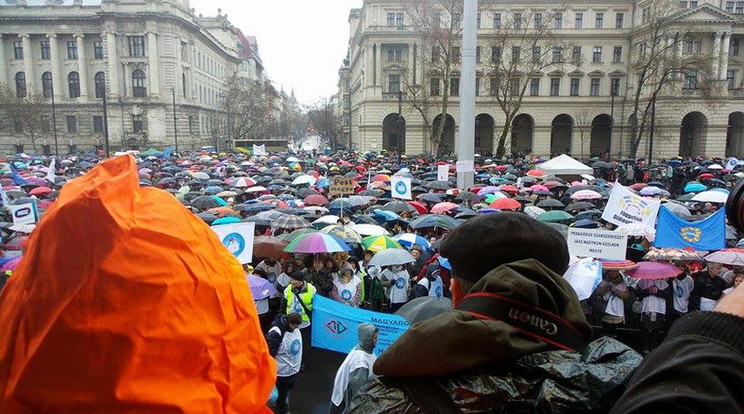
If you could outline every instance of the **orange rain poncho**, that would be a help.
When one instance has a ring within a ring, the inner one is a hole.
[[[0,297],[0,410],[1,414],[43,412],[90,413],[271,413],[265,405],[275,381],[276,367],[262,335],[248,284],[238,261],[223,247],[214,233],[170,194],[154,188],[139,188],[136,164],[130,155],[107,160],[85,175],[69,182],[31,237],[26,253]]]

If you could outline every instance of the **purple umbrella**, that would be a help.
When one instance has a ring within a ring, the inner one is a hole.
[[[10,270],[14,270],[20,262],[23,256],[19,256],[17,257],[9,260],[3,263],[0,267],[0,273]]]
[[[279,295],[279,293],[273,284],[267,280],[258,276],[251,274],[247,274],[246,279],[248,280],[253,297],[254,300],[260,300],[265,299],[270,297],[274,297]]]
[[[668,263],[647,261],[645,262],[638,262],[636,269],[627,270],[626,273],[630,276],[643,279],[662,279],[675,277],[683,271],[676,266]]]

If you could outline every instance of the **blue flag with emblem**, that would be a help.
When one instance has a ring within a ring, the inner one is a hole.
[[[28,184],[26,180],[20,175],[17,169],[13,163],[11,162],[9,165],[11,170],[12,178],[15,183],[20,186]]]
[[[659,212],[657,228],[654,243],[655,247],[668,248],[684,248],[689,246],[697,250],[719,250],[725,248],[725,212],[723,208],[713,214],[702,220],[696,221],[688,221],[681,218],[672,213],[668,208],[662,207]]]

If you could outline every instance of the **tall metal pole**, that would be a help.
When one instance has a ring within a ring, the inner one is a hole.
[[[460,112],[459,141],[457,147],[457,156],[458,162],[468,162],[472,165],[474,158],[475,81],[476,61],[476,27],[478,0],[464,0],[462,43],[462,61],[460,83]],[[457,186],[462,189],[472,188],[474,181],[474,171],[471,167],[457,172]]]
[[[176,109],[175,90],[175,86],[172,90],[173,112],[174,137],[175,152],[177,155],[178,151],[178,141],[177,120]]]
[[[648,165],[650,166],[652,162],[653,148],[654,139],[655,119],[655,104],[657,98],[653,97],[652,106],[651,118],[650,131],[649,144]]]
[[[104,138],[106,158],[110,158],[110,146],[108,126],[107,111],[107,94],[105,82],[102,87],[103,107],[103,122]]]
[[[53,131],[54,140],[55,148],[55,155],[59,158],[58,141],[57,129],[56,116],[56,107],[54,95],[54,86],[52,83],[51,92],[52,115]]]
[[[609,148],[608,152],[610,157],[611,158],[607,160],[608,162],[611,160],[612,156],[612,139],[614,127],[614,112],[615,98],[615,94],[614,87],[611,93],[611,115],[610,113],[611,120],[608,143]]]

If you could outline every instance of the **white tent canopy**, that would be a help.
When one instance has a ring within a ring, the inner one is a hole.
[[[536,166],[540,170],[544,171],[547,175],[571,175],[592,174],[594,169],[565,154],[562,154]]]

